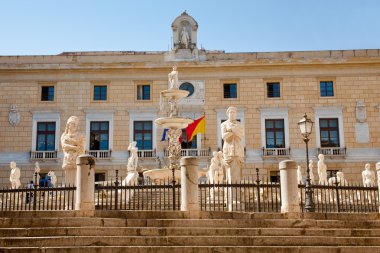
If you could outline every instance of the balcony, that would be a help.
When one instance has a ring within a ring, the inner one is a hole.
[[[87,149],[86,154],[94,156],[97,159],[110,159],[111,157],[112,150],[88,150]]]
[[[290,148],[263,148],[263,158],[285,158],[290,157]]]
[[[211,156],[211,149],[182,149],[181,151],[181,155],[182,157],[187,156],[203,157],[207,157]],[[164,152],[164,156],[167,157],[169,156],[169,154],[168,150],[165,149]]]
[[[139,158],[156,158],[156,150],[154,149],[152,150],[138,150],[137,153]],[[129,155],[130,157],[130,153],[129,151]]]
[[[337,157],[345,157],[346,153],[346,149],[344,146],[343,148],[339,147],[328,147],[324,148],[318,148],[318,154],[322,154],[328,157],[332,157],[330,158]]]
[[[31,151],[30,154],[30,159],[33,160],[53,160],[57,159],[57,151]]]

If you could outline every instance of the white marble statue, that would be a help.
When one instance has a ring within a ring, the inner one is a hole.
[[[179,87],[178,78],[178,74],[177,67],[175,66],[173,66],[173,71],[168,74],[168,78],[170,86],[169,89],[178,89]]]
[[[55,175],[54,171],[49,171],[47,175],[50,177],[51,183],[53,187],[56,187],[57,180],[57,176]]]
[[[371,164],[367,163],[365,164],[365,168],[362,173],[363,186],[374,186],[375,184],[376,177],[375,172],[370,169],[370,165]]]
[[[346,180],[343,172],[337,172],[336,174],[336,178],[335,176],[328,179],[328,184],[331,185],[335,186],[335,184],[337,181],[339,186],[344,186],[348,184],[347,180]]]
[[[21,186],[20,177],[20,169],[16,166],[16,162],[12,161],[11,163],[10,161],[10,165],[11,171],[10,176],[11,188],[13,189],[17,189]]]
[[[122,181],[122,185],[125,186],[129,186],[137,184],[138,180],[138,174],[137,170],[138,164],[138,149],[136,146],[137,143],[138,142],[134,141],[129,144],[128,149],[130,152],[130,157],[128,158],[127,169],[127,174],[126,178]],[[128,202],[132,197],[135,191],[131,190],[126,192],[125,201]]]
[[[223,169],[223,153],[220,151],[214,151],[213,153],[213,157],[211,160],[211,162],[208,173],[209,183],[213,184],[214,183],[223,183],[224,176]]]
[[[226,170],[226,178],[228,183],[235,182],[240,182],[241,178],[241,172],[242,164],[244,161],[244,148],[242,144],[242,140],[244,137],[244,131],[243,127],[240,122],[236,120],[237,111],[237,107],[228,107],[227,112],[228,120],[227,120],[221,124],[221,129],[222,137],[224,141],[223,150],[223,156],[225,164]]]
[[[189,47],[189,43],[190,39],[188,32],[187,32],[185,27],[183,27],[183,28],[180,35],[180,40],[182,45],[187,49]]]
[[[72,116],[68,119],[65,130],[61,137],[61,143],[64,156],[62,168],[65,174],[65,184],[75,185],[76,175],[76,158],[80,155],[85,154],[85,137],[81,134],[78,131],[79,122],[79,118],[75,116]]]
[[[318,157],[319,160],[317,164],[318,168],[319,184],[326,184],[328,183],[327,178],[327,167],[324,161],[324,156],[323,154],[319,154]]]
[[[309,162],[310,179],[310,181],[313,185],[315,181],[314,172],[314,167],[313,160],[310,159]]]
[[[298,165],[297,168],[297,180],[298,184],[304,184],[302,169],[300,165]]]
[[[37,176],[35,184],[38,185],[40,178],[40,173],[39,175],[40,171],[40,167],[39,162],[36,161],[35,163],[34,174],[35,172]]]

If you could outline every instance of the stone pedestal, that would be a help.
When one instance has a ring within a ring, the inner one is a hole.
[[[300,212],[299,200],[298,195],[297,169],[296,162],[292,160],[284,160],[279,163],[280,176],[281,196],[281,213],[296,212]]]
[[[198,198],[198,160],[194,157],[184,157],[180,159],[181,173],[181,211],[199,211],[200,209]]]
[[[77,166],[76,183],[76,187],[77,187],[76,191],[75,210],[87,211],[91,211],[95,210],[94,193],[95,168],[95,160],[93,156],[89,155],[82,155],[76,158],[76,162]]]

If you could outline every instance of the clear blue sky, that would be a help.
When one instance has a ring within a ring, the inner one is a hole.
[[[199,25],[198,34],[198,44],[209,50],[224,50],[228,52],[255,52],[343,49],[380,49],[380,0],[241,0],[123,0],[0,0],[0,55],[23,55],[58,54],[65,51],[164,51],[168,49],[171,39],[171,22],[185,10],[196,19]]]

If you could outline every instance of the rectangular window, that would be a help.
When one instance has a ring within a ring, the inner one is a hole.
[[[56,123],[54,122],[37,122],[37,133],[36,150],[39,151],[54,151],[55,149],[55,141],[56,127]]]
[[[284,125],[284,120],[282,119],[266,119],[265,121],[266,141],[266,148],[285,148],[285,144]]]
[[[137,146],[139,150],[152,150],[153,148],[152,139],[153,141],[152,121],[135,121],[134,124],[134,141],[138,142],[137,143]]]
[[[280,172],[278,171],[270,171],[270,182],[275,183],[280,183]]]
[[[105,173],[95,173],[95,182],[97,182],[106,181]]]
[[[237,98],[237,84],[235,83],[225,83],[224,86],[224,98]]]
[[[334,95],[333,81],[321,81],[320,84],[320,96],[323,97],[333,97]]]
[[[188,141],[188,137],[186,132],[185,129],[182,129],[182,135],[181,148],[184,149],[197,149],[197,135],[195,135],[191,141]]]
[[[54,86],[41,86],[41,101],[54,101]]]
[[[340,147],[339,132],[338,118],[321,118],[319,119],[320,129],[320,139],[321,147]]]
[[[94,121],[90,122],[90,150],[109,150],[109,122],[107,121]]]
[[[150,100],[150,85],[137,85],[137,100]]]
[[[280,96],[280,83],[278,82],[269,82],[271,83],[267,83],[267,97],[270,98],[279,98]]]
[[[96,101],[106,101],[107,99],[107,86],[105,85],[95,85],[94,88],[94,94],[93,100]]]

